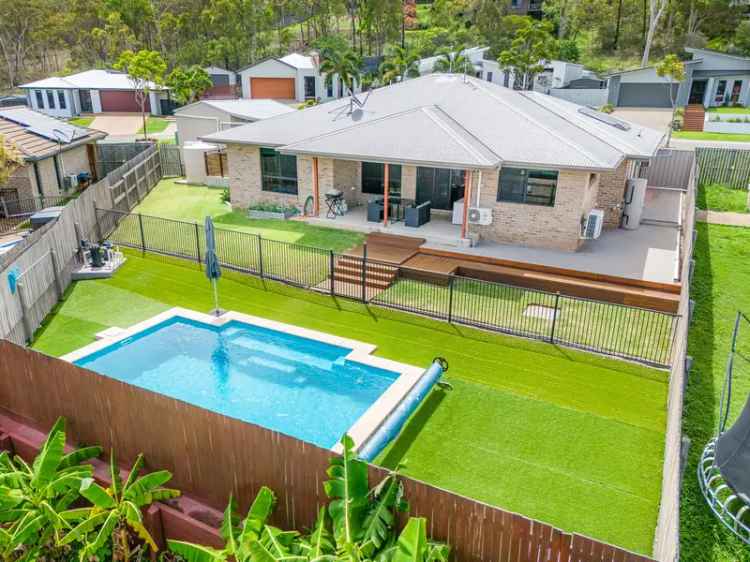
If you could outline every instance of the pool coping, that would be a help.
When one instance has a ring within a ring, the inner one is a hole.
[[[225,312],[219,317],[180,307],[174,307],[122,330],[112,335],[106,334],[107,330],[97,335],[100,339],[61,357],[62,360],[72,363],[131,337],[168,320],[179,317],[216,327],[220,327],[232,321],[236,321],[328,344],[351,349],[344,359],[397,373],[398,377],[356,421],[346,432],[355,443],[355,450],[359,450],[375,433],[410,392],[426,372],[427,368],[422,368],[371,355],[377,349],[375,345],[293,325],[232,311]],[[342,452],[341,444],[337,443],[330,449],[336,452]]]

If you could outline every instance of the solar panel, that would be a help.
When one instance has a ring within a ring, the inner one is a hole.
[[[18,124],[26,128],[28,132],[38,135],[53,141],[67,144],[84,137],[88,135],[88,131],[65,122],[28,109],[15,109],[11,110],[0,110],[0,117]]]
[[[612,116],[595,110],[589,107],[580,107],[578,112],[586,116],[597,120],[611,126],[624,131],[629,131],[631,127],[628,123]]]

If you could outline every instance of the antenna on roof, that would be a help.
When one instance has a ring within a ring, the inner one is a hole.
[[[363,109],[368,100],[372,90],[368,90],[367,94],[364,99],[365,100],[360,100],[350,88],[350,97],[349,114],[352,114],[355,110],[355,106],[359,109]]]

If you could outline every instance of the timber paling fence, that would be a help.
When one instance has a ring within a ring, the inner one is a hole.
[[[187,506],[174,501],[167,505],[157,503],[149,513],[159,536],[192,541],[205,539],[206,505],[221,513],[231,492],[244,513],[261,486],[269,486],[279,498],[271,522],[284,529],[311,528],[320,507],[328,502],[322,485],[332,452],[278,432],[204,409],[0,340],[0,425],[10,417],[14,423],[0,429],[0,445],[14,447],[29,460],[34,451],[29,450],[30,429],[47,431],[59,416],[67,418],[69,443],[99,444],[106,450],[115,450],[119,459],[130,464],[142,452],[150,469],[166,469],[174,475],[169,485],[207,503]],[[651,558],[639,555],[436,487],[402,475],[410,516],[427,517],[427,532],[434,539],[450,543],[453,561],[467,562],[652,562]],[[384,468],[368,466],[371,485],[388,474]],[[215,533],[207,538],[217,540]]]
[[[0,272],[2,279],[0,286],[0,337],[20,344],[31,340],[47,314],[54,308],[71,282],[72,273],[79,261],[79,239],[98,240],[102,237],[99,232],[95,208],[104,204],[128,210],[132,209],[161,179],[161,163],[157,146],[147,146],[144,150],[140,150],[130,160],[114,169],[100,181],[90,186],[73,199],[66,203],[58,219],[33,232],[8,252],[0,256]]]
[[[695,149],[698,168],[700,172],[698,181],[699,185],[718,183],[727,185],[732,188],[737,189],[747,190],[750,185],[750,150],[742,149],[699,147]]]
[[[343,255],[325,249],[266,239],[254,234],[215,228],[217,255],[222,266],[228,269],[340,297],[352,298],[384,307],[417,314],[453,323],[522,336],[662,367],[670,366],[677,316],[669,313],[524,288],[462,276],[440,274],[383,263],[363,257]],[[96,209],[101,235],[114,244],[144,252],[183,258],[201,264],[205,262],[205,239],[203,226],[197,223],[129,213],[110,209]],[[384,277],[392,280],[384,290],[378,280]],[[349,273],[342,277],[341,269]]]

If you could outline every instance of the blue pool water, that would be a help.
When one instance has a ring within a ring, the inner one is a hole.
[[[230,322],[219,328],[184,318],[175,317],[131,337],[78,360],[75,364],[125,382],[229,416],[269,428],[327,448],[331,448],[356,421],[398,377],[397,373],[346,360],[349,349],[235,321]]]

